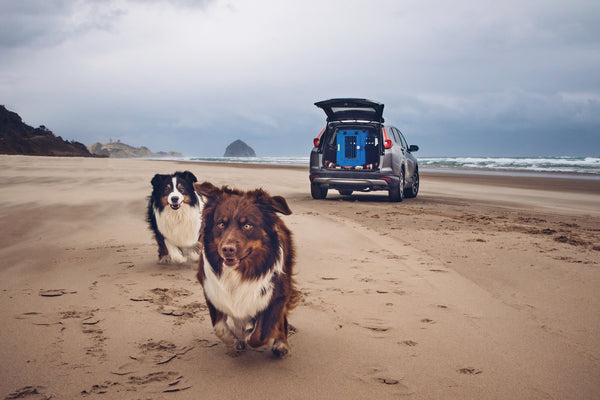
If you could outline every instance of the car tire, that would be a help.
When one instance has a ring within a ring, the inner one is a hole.
[[[314,200],[315,199],[325,199],[327,195],[328,189],[328,188],[319,186],[321,185],[316,184],[312,183],[314,184],[311,184],[311,194]]]
[[[338,190],[340,194],[340,195],[345,196],[350,196],[353,192],[353,190]]]
[[[402,202],[404,195],[404,186],[405,182],[404,177],[404,170],[402,170],[397,184],[392,181],[391,185],[389,189],[389,202]]]
[[[420,181],[418,169],[416,169],[414,174],[411,180],[411,185],[405,190],[404,197],[407,198],[416,198],[419,190],[419,181]]]

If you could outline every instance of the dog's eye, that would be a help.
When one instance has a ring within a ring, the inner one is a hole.
[[[252,224],[248,223],[247,223],[242,226],[242,228],[243,230],[248,231],[253,229],[255,227]]]
[[[226,226],[224,222],[220,222],[216,224],[216,226],[218,229],[222,229],[221,230],[225,228]]]

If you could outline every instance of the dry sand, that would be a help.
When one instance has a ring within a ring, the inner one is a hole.
[[[161,161],[0,156],[0,302],[0,399],[260,399],[280,397],[294,399],[404,398],[413,399],[599,399],[600,393],[600,180],[582,180],[423,173],[419,197],[389,204],[384,193],[343,198],[333,192],[322,202],[310,199],[307,168],[238,167]],[[151,176],[190,168],[200,179],[245,189],[260,187],[286,197],[294,214],[283,218],[294,234],[297,251],[296,278],[304,298],[289,319],[296,331],[290,338],[292,356],[276,361],[266,349],[251,350],[234,359],[213,334],[200,286],[195,279],[195,265],[158,265],[156,248],[144,217]]]

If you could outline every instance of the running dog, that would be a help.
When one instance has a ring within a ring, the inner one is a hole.
[[[232,189],[226,186],[219,188],[208,182],[194,184],[195,191],[206,201],[203,216],[201,238],[202,251],[197,276],[203,287],[215,334],[236,352],[243,351],[248,345],[254,348],[269,344],[275,357],[285,357],[290,350],[287,340],[288,332],[288,312],[294,308],[300,296],[295,287],[293,276],[294,250],[291,232],[277,214],[290,215],[291,211],[283,197],[270,195],[261,189],[246,191]]]
[[[185,171],[167,175],[156,174],[151,181],[153,190],[148,202],[147,220],[156,240],[158,247],[158,257],[160,263],[175,263],[180,264],[188,260],[195,262],[199,260],[199,237],[201,226],[201,216],[203,208],[203,202],[195,192],[193,185],[197,180],[194,174],[189,171]]]

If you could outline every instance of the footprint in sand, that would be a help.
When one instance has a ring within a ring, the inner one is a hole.
[[[192,386],[185,383],[184,376],[175,371],[160,371],[149,373],[145,375],[141,375],[123,376],[121,381],[111,381],[107,380],[99,384],[94,385],[89,389],[81,391],[81,395],[85,397],[97,394],[114,394],[122,392],[127,393],[136,392],[140,386],[149,386],[143,390],[148,390],[153,392],[172,393],[186,390],[191,388]],[[111,396],[112,399],[118,396]],[[115,375],[124,375],[118,373]]]
[[[30,400],[47,400],[55,397],[52,395],[46,395],[44,392],[45,388],[42,386],[26,386],[15,391],[7,395],[3,400],[25,399]]]
[[[478,375],[482,373],[484,371],[475,368],[469,367],[465,367],[467,368],[462,368],[456,371],[459,372],[460,374],[469,375]]]
[[[384,338],[391,329],[384,320],[373,318],[367,318],[360,322],[353,322],[353,324],[359,326],[368,330],[372,332],[375,337],[379,337]]]
[[[400,383],[400,380],[393,378],[377,378],[375,379],[381,383],[383,383],[389,385],[396,385]]]
[[[107,356],[104,348],[107,338],[104,334],[104,330],[98,327],[94,326],[86,326],[85,323],[82,329],[83,333],[90,336],[92,343],[92,345],[85,348],[87,355],[99,358],[104,360]]]
[[[67,294],[74,294],[78,292],[74,291],[68,291],[65,289],[40,289],[39,294],[40,296],[45,297],[58,297]]]
[[[404,340],[406,341],[402,341],[401,344],[403,344],[407,346],[412,347],[417,346],[418,343],[414,341],[410,340]]]
[[[149,340],[149,341],[138,346],[143,355],[132,357],[131,358],[138,361],[144,361],[149,355],[155,365],[163,365],[187,353],[195,347],[191,346],[178,347],[174,343],[164,340],[157,341]]]
[[[84,397],[95,394],[105,394],[109,392],[109,389],[120,385],[118,382],[105,381],[104,383],[93,385],[89,390],[85,390],[81,391],[81,395]]]
[[[75,319],[79,319],[81,331],[91,343],[89,346],[85,347],[86,355],[104,359],[107,357],[105,350],[105,341],[108,339],[105,335],[104,330],[100,327],[101,319],[95,316],[95,312],[100,311],[97,309],[92,309],[94,310],[82,311],[72,310],[60,312],[60,317],[62,320]],[[62,328],[67,330],[68,324],[62,324],[66,327]]]
[[[136,302],[146,302],[157,305],[156,311],[164,315],[176,317],[175,324],[180,325],[190,319],[195,319],[204,320],[208,314],[208,307],[202,302],[195,301],[187,304],[179,304],[180,298],[184,298],[192,295],[192,292],[184,289],[166,288],[156,288],[150,290],[148,295],[143,295],[135,297],[131,297],[130,300]]]
[[[374,381],[389,387],[390,390],[394,391],[403,396],[412,394],[413,392],[403,381],[402,377],[398,377],[386,370],[378,367],[372,367],[371,371],[367,372],[367,376]],[[361,379],[365,379],[362,376]]]

